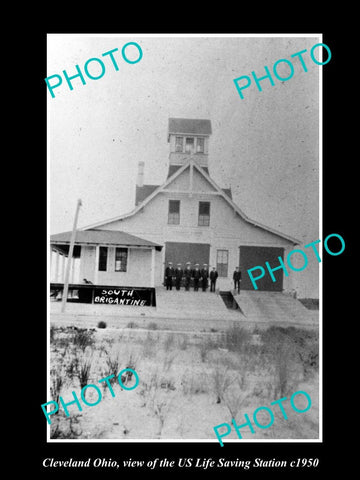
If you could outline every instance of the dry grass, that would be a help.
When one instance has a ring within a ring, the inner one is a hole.
[[[318,340],[315,334],[296,329],[286,329],[272,328],[259,332],[261,339],[260,345],[254,345],[250,334],[237,325],[232,325],[225,333],[190,337],[189,333],[174,334],[149,331],[143,336],[136,332],[126,331],[117,336],[104,331],[91,331],[87,329],[52,329],[51,338],[51,394],[53,400],[58,401],[61,394],[67,396],[69,391],[114,374],[114,382],[121,369],[130,368],[139,374],[139,383],[132,396],[131,404],[126,406],[127,396],[121,393],[121,409],[113,412],[115,416],[121,415],[121,419],[114,423],[105,423],[84,428],[83,421],[89,409],[85,407],[82,416],[70,415],[75,418],[71,421],[60,411],[52,417],[54,425],[50,426],[53,438],[101,438],[93,436],[98,434],[107,439],[106,432],[100,432],[101,428],[119,428],[119,438],[136,434],[136,426],[122,407],[131,409],[138,407],[140,415],[150,420],[147,430],[151,429],[151,438],[176,438],[167,436],[177,428],[188,434],[202,414],[192,416],[192,410],[204,408],[209,412],[209,439],[212,434],[212,415],[216,411],[222,412],[225,422],[228,414],[235,418],[252,406],[258,407],[293,392],[297,384],[317,374]],[[204,438],[204,432],[200,432],[198,438]],[[104,402],[113,400],[104,396]],[[176,411],[176,423],[172,416]],[[104,390],[108,386],[103,382]]]

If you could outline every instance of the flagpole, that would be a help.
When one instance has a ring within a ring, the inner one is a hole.
[[[73,228],[71,236],[68,258],[65,275],[64,286],[62,299],[62,303],[61,312],[64,313],[65,311],[68,293],[69,284],[70,270],[71,265],[72,261],[74,247],[76,234],[76,230],[79,212],[80,207],[82,204],[81,199],[78,199],[77,204],[74,220]]]

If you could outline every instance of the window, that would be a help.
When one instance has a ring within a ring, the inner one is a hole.
[[[168,224],[179,224],[180,222],[180,201],[178,200],[169,200],[168,222]]]
[[[126,248],[122,248],[116,247],[115,252],[115,271],[118,272],[126,272],[127,270],[128,249]]]
[[[194,138],[192,137],[188,137],[186,138],[185,147],[185,152],[188,153],[193,153],[194,151]]]
[[[197,140],[197,145],[196,149],[197,153],[204,153],[204,138],[202,137],[198,137]]]
[[[177,136],[175,140],[175,152],[183,152],[183,137],[179,136]]]
[[[199,202],[199,210],[198,225],[201,226],[209,226],[210,222],[210,202]]]
[[[100,245],[99,250],[99,259],[98,270],[101,271],[106,271],[107,269],[107,264],[108,248],[106,247],[101,247]]]
[[[217,270],[219,277],[227,277],[228,275],[228,250],[217,250]]]

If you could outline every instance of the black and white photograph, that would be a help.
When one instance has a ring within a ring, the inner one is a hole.
[[[330,66],[332,53],[320,34],[51,34],[47,35],[47,88],[48,236],[48,396],[41,405],[49,442],[192,442],[217,444],[222,451],[231,443],[322,442],[322,387],[321,268],[324,255],[341,256],[346,241],[335,231],[322,236],[322,165],[321,161],[322,97],[322,71]]]

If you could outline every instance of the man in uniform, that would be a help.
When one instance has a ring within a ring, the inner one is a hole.
[[[236,267],[236,268],[233,274],[234,287],[235,291],[237,288],[238,295],[240,292],[240,288],[241,276],[241,272],[239,268],[240,267]]]
[[[180,290],[181,282],[183,274],[183,271],[181,267],[181,263],[178,263],[175,272],[175,282],[176,290]]]
[[[218,277],[218,272],[216,271],[216,267],[214,266],[211,271],[210,274],[210,290],[211,292],[215,292],[216,285],[216,281]]]
[[[165,280],[166,290],[172,290],[172,278],[174,274],[174,270],[172,266],[172,262],[168,262],[168,265],[165,271]]]
[[[206,291],[208,287],[208,281],[209,275],[208,266],[207,264],[203,264],[203,268],[201,271],[202,284],[201,285],[202,287],[202,291]]]
[[[184,271],[185,283],[185,290],[189,292],[191,280],[192,274],[191,266],[190,262],[186,262],[186,267]]]
[[[194,291],[198,291],[199,283],[199,282],[201,278],[201,272],[199,268],[199,263],[195,264],[195,268],[192,275],[194,279]]]

